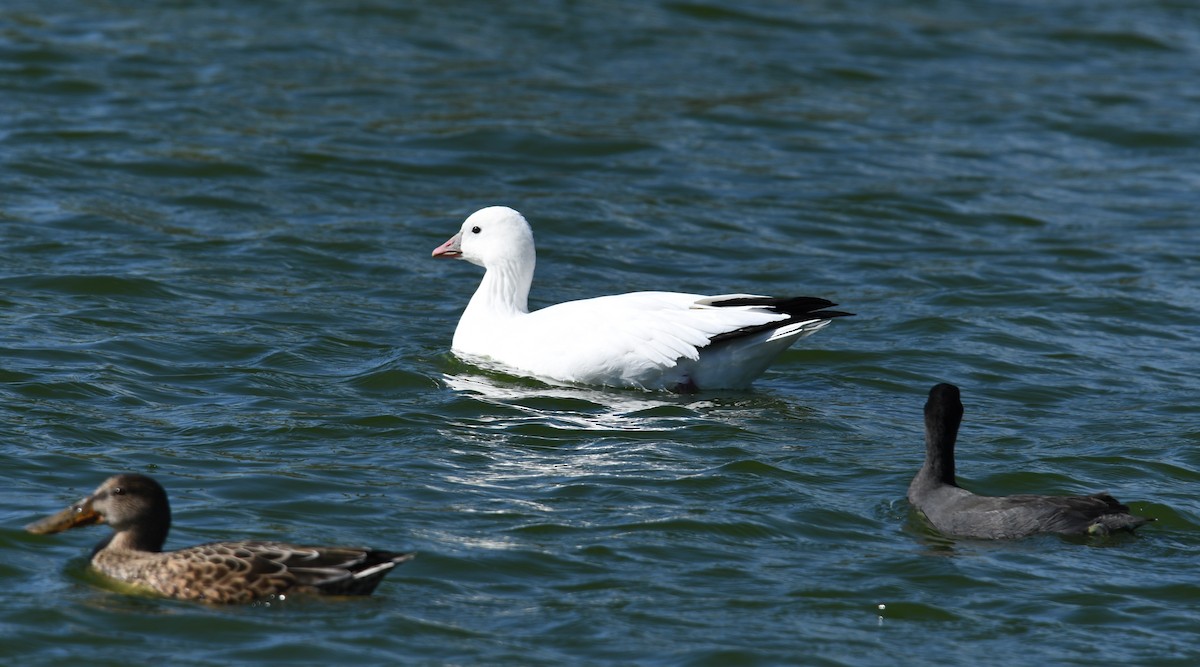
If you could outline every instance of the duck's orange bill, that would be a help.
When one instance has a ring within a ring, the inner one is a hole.
[[[25,529],[29,532],[35,534],[49,534],[61,532],[72,528],[100,523],[104,520],[93,508],[92,499],[89,497],[51,516],[27,525]]]

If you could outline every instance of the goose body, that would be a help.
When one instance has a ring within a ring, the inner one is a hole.
[[[660,390],[689,391],[746,387],[782,352],[797,340],[826,326],[832,319],[850,314],[827,309],[837,304],[815,297],[778,298],[741,294],[711,296],[659,291],[637,292],[566,302],[530,312],[527,303],[536,261],[532,230],[521,213],[506,207],[488,207],[468,217],[457,234],[432,252],[434,257],[463,259],[485,268],[484,278],[462,314],[453,338],[452,352],[468,361],[495,364],[519,374],[562,382]]]
[[[261,541],[235,541],[210,543],[172,551],[161,551],[170,527],[170,511],[166,493],[155,480],[139,474],[123,474],[110,477],[91,495],[56,514],[25,527],[30,533],[48,534],[97,523],[109,523],[115,532],[95,547],[90,565],[100,573],[139,589],[174,598],[219,603],[244,603],[294,594],[327,595],[369,595],[392,568],[411,559],[414,555],[352,547],[325,547]]]
[[[949,536],[989,539],[1018,538],[1041,533],[1055,533],[1073,535],[1102,535],[1121,530],[1131,531],[1151,520],[1131,514],[1129,508],[1105,493],[1081,496],[1031,495],[987,496],[977,495],[958,486],[955,479],[954,448],[963,413],[959,389],[950,384],[938,384],[931,389],[925,408],[926,456],[924,464],[910,484],[907,495],[911,504],[922,513],[939,532]]]

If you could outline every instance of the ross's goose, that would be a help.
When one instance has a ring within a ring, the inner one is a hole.
[[[1101,493],[1085,496],[1022,495],[998,496],[979,496],[959,487],[955,480],[954,447],[963,412],[959,388],[945,383],[932,387],[925,407],[926,455],[924,464],[909,486],[907,497],[912,505],[921,512],[938,531],[949,536],[991,539],[1018,538],[1040,533],[1083,534],[1106,534],[1119,530],[1131,531],[1152,519],[1132,515],[1127,507],[1108,494]]]
[[[745,387],[764,371],[775,357],[797,340],[850,313],[823,309],[837,305],[824,299],[809,297],[777,298],[740,294],[713,296],[667,292],[636,292],[568,302],[529,312],[527,302],[535,267],[535,247],[531,227],[522,215],[509,207],[495,206],[479,210],[465,220],[459,232],[432,252],[433,257],[464,259],[485,269],[484,277],[460,319],[453,338],[453,353],[472,362],[494,363],[516,373],[555,381],[656,390],[689,391]]]

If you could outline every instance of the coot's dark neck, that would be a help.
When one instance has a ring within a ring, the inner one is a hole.
[[[954,450],[957,434],[963,415],[962,405],[956,392],[932,393],[925,407],[926,460],[922,472],[937,481],[946,484],[955,485],[955,465]]]

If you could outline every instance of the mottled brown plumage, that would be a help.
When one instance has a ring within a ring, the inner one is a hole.
[[[361,548],[305,546],[274,542],[242,541],[209,543],[173,551],[161,551],[172,521],[166,492],[155,480],[140,474],[123,474],[110,477],[90,496],[54,515],[25,527],[34,534],[56,533],[76,527],[106,522],[112,526],[115,533],[96,546],[91,559],[92,567],[111,578],[169,597],[215,603],[243,603],[295,594],[369,595],[392,568],[411,559],[414,555]]]

